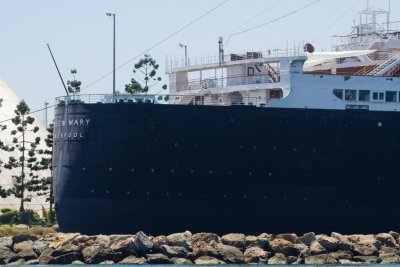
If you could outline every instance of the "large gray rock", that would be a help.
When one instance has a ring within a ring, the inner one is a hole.
[[[226,263],[222,261],[213,257],[207,256],[201,256],[195,260],[195,264],[198,265],[215,265],[224,264]]]
[[[307,256],[310,256],[311,253],[309,247],[306,245],[302,243],[298,243],[293,245],[294,253],[296,256],[297,257],[301,257],[303,258]]]
[[[382,245],[375,237],[375,236],[371,234],[369,235],[351,235],[347,236],[350,242],[360,245],[365,244],[370,244],[374,245],[377,249],[380,249]]]
[[[231,233],[221,237],[221,242],[226,245],[232,246],[241,249],[246,247],[245,234]]]
[[[82,254],[78,252],[73,252],[71,253],[70,253],[62,255],[55,257],[48,262],[48,264],[72,264],[72,262],[77,261],[82,261],[83,259]]]
[[[186,248],[187,250],[191,250],[192,248],[192,236],[191,232],[187,231],[183,233],[178,233],[172,234],[167,236],[167,241],[168,245],[173,246],[178,246]]]
[[[197,241],[192,245],[193,252],[196,257],[205,256],[217,257],[218,255],[218,253],[215,247],[216,245],[216,243],[212,243],[212,244],[204,242],[205,241]]]
[[[340,259],[344,259],[351,260],[353,257],[353,253],[352,255],[351,251],[346,251],[340,250],[342,251],[338,251],[330,253],[329,255],[338,260]]]
[[[171,263],[178,265],[191,265],[194,263],[190,260],[185,258],[180,258],[174,257],[170,259]]]
[[[324,236],[319,236],[318,235],[317,240],[326,250],[330,252],[335,251],[338,249],[339,241],[336,239],[332,237]]]
[[[251,248],[247,248],[244,253],[244,259],[246,264],[250,263],[265,264],[266,264],[270,253],[264,250],[259,247],[249,247]]]
[[[38,259],[31,259],[33,260],[26,261],[25,264],[26,265],[38,265],[39,263]]]
[[[223,261],[227,263],[238,264],[244,263],[244,256],[242,252],[237,248],[232,246],[226,245],[219,243],[216,247],[219,256]]]
[[[283,239],[288,241],[294,244],[299,242],[298,236],[294,233],[287,233],[283,234],[279,234],[275,236],[275,239]]]
[[[13,250],[16,254],[17,253],[23,250],[32,250],[32,247],[33,241],[29,240],[21,242],[18,243],[15,243],[13,246]]]
[[[399,233],[394,231],[390,231],[389,234],[391,234],[398,244],[400,235]]]
[[[116,242],[110,246],[110,250],[114,252],[115,253],[122,253],[126,257],[132,255],[136,256],[138,251],[137,243],[135,241],[134,237],[129,237],[129,238],[121,240]]]
[[[32,248],[28,249],[23,249],[17,253],[17,256],[21,258],[22,258],[27,261],[36,259],[38,258],[36,254],[33,250]]]
[[[269,240],[272,240],[272,238],[267,236],[264,234],[261,235],[257,236],[246,236],[245,238],[246,246],[249,247],[256,247],[265,248],[268,246]]]
[[[354,256],[353,258],[353,262],[354,261],[360,262],[368,264],[373,264],[380,263],[381,261],[378,257],[374,256]]]
[[[310,247],[310,251],[311,255],[327,254],[327,250],[317,241],[315,241],[311,243]]]
[[[100,245],[96,244],[91,246],[87,247],[82,250],[82,254],[84,258],[85,263],[90,264],[98,264],[104,261],[109,260],[113,260],[114,256],[114,253],[109,248],[105,248]]]
[[[296,253],[294,249],[294,245],[292,242],[282,239],[275,239],[271,241],[269,241],[269,248],[274,254],[279,253],[281,253],[285,255],[286,257],[291,256],[295,256]]]
[[[143,257],[138,258],[134,256],[129,256],[125,258],[121,261],[117,263],[120,264],[135,264],[133,265],[140,264],[144,264],[146,263],[146,259]]]
[[[149,264],[167,264],[171,263],[168,257],[163,254],[159,253],[155,253],[157,254],[147,254],[146,256],[148,265]]]
[[[21,242],[30,240],[31,241],[35,241],[39,239],[36,236],[23,234],[18,234],[20,235],[13,236],[12,239],[13,244],[19,243]]]
[[[194,244],[200,241],[202,241],[206,243],[213,243],[211,242],[219,243],[220,238],[219,237],[219,236],[213,233],[207,233],[201,232],[203,233],[197,233],[192,235],[192,244]]]
[[[351,250],[353,247],[353,243],[351,243],[347,237],[338,233],[334,232],[332,232],[331,235],[331,237],[337,239],[339,242],[338,246],[338,250]]]
[[[315,265],[332,264],[337,264],[338,262],[337,260],[330,255],[328,254],[319,254],[321,255],[317,255],[306,257],[305,260],[305,264],[308,265]]]
[[[50,242],[48,241],[41,240],[37,240],[32,243],[32,248],[38,256],[39,255],[48,247],[48,246]]]
[[[162,245],[160,248],[160,252],[170,258],[176,257],[181,258],[191,258],[193,257],[193,253],[189,252],[188,250],[183,247],[174,246]]]
[[[51,248],[47,248],[40,254],[39,259],[39,263],[42,264],[49,264],[49,263],[53,258],[53,256],[51,256],[54,250]]]
[[[19,259],[14,261],[13,261],[9,263],[6,264],[9,266],[18,266],[25,265],[26,261],[23,259]]]
[[[53,252],[50,256],[57,257],[61,255],[68,254],[75,252],[77,252],[79,253],[82,251],[82,247],[80,246],[74,245],[70,243],[67,244],[63,246],[59,247],[55,250]]]
[[[373,244],[369,243],[359,243],[361,244],[356,244],[353,249],[355,255],[364,256],[378,256],[379,253],[378,250]]]
[[[153,250],[158,252],[161,245],[166,245],[168,244],[167,237],[163,235],[155,237],[154,236],[151,240],[153,244]]]
[[[105,248],[109,247],[111,243],[110,237],[106,235],[98,235],[94,243]],[[81,237],[80,235],[79,237]]]
[[[7,247],[2,247],[4,248],[0,249],[0,265],[6,264],[10,258],[12,258],[16,256],[16,255],[11,249]]]
[[[308,232],[310,233],[306,233],[299,237],[299,241],[308,246],[309,246],[316,240],[316,236],[314,232]]]
[[[389,258],[389,256],[381,258],[381,257],[379,258],[382,264],[399,264],[400,262],[400,257],[397,255],[393,255],[395,256],[390,256]]]
[[[5,247],[10,248],[11,250],[13,243],[12,237],[0,237],[0,249],[1,249]]]
[[[143,254],[149,251],[153,248],[153,243],[147,235],[141,231],[136,234],[135,241],[137,245],[138,251],[141,254]]]
[[[375,236],[376,240],[378,240],[382,245],[383,246],[397,248],[399,247],[395,239],[391,234],[385,233],[381,233],[376,235]]]
[[[267,263],[270,265],[284,265],[288,264],[287,258],[286,258],[284,254],[280,253],[277,253],[272,257],[269,259],[268,259]]]

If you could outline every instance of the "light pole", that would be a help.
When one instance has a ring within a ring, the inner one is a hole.
[[[188,64],[187,51],[187,45],[186,45],[179,43],[179,46],[183,48],[184,48],[185,52],[185,65],[187,68]]]
[[[113,16],[113,95],[117,94],[116,93],[115,86],[115,13],[106,13],[107,16]]]

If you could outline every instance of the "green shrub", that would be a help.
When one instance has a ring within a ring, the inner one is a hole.
[[[57,224],[57,221],[55,209],[54,208],[52,214],[50,213],[50,209],[47,209],[46,220],[49,225],[50,225],[52,221],[53,224]]]
[[[0,215],[0,224],[9,224],[18,223],[19,217],[19,212],[15,210],[10,210],[12,211],[6,212]]]
[[[25,224],[29,225],[36,224],[43,224],[43,221],[37,213],[32,210],[26,210],[19,213],[18,223],[21,224]]]
[[[3,214],[11,211],[17,211],[9,208],[3,208],[1,209],[0,208],[0,212]]]

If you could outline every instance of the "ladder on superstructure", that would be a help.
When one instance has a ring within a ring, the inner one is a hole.
[[[392,75],[397,68],[400,63],[400,52],[399,48],[394,50],[389,50],[389,52],[381,57],[377,60],[377,64],[369,65],[364,67],[353,75],[364,76],[379,76]]]

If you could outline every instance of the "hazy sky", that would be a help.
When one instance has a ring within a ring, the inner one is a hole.
[[[18,95],[27,101],[32,110],[41,109],[45,100],[53,105],[55,96],[65,95],[64,91],[46,45],[50,44],[64,79],[71,79],[70,68],[76,68],[78,72],[77,78],[82,81],[83,93],[94,94],[112,92],[112,74],[89,87],[85,87],[112,70],[112,18],[105,16],[106,12],[116,13],[117,54],[116,58],[117,66],[126,63],[161,40],[170,35],[224,1],[220,0],[70,0],[66,1],[56,0],[0,0],[0,78],[10,85]],[[305,41],[313,43],[318,51],[331,49],[331,35],[347,35],[358,18],[358,11],[366,8],[368,0],[321,0],[306,9],[278,21],[248,32],[231,37],[225,48],[225,52],[253,51],[292,47]],[[185,52],[177,43],[187,44],[189,58],[218,55],[218,37],[222,36],[227,40],[230,33],[244,30],[277,19],[316,0],[228,0],[225,4],[170,39],[148,52],[160,63],[160,72],[164,73],[166,56],[182,58]],[[117,90],[124,92],[124,85],[131,80],[134,61],[117,71]],[[400,0],[391,0],[392,21],[400,21]],[[370,0],[369,5],[387,9],[389,0]],[[168,77],[162,76],[166,83]]]

